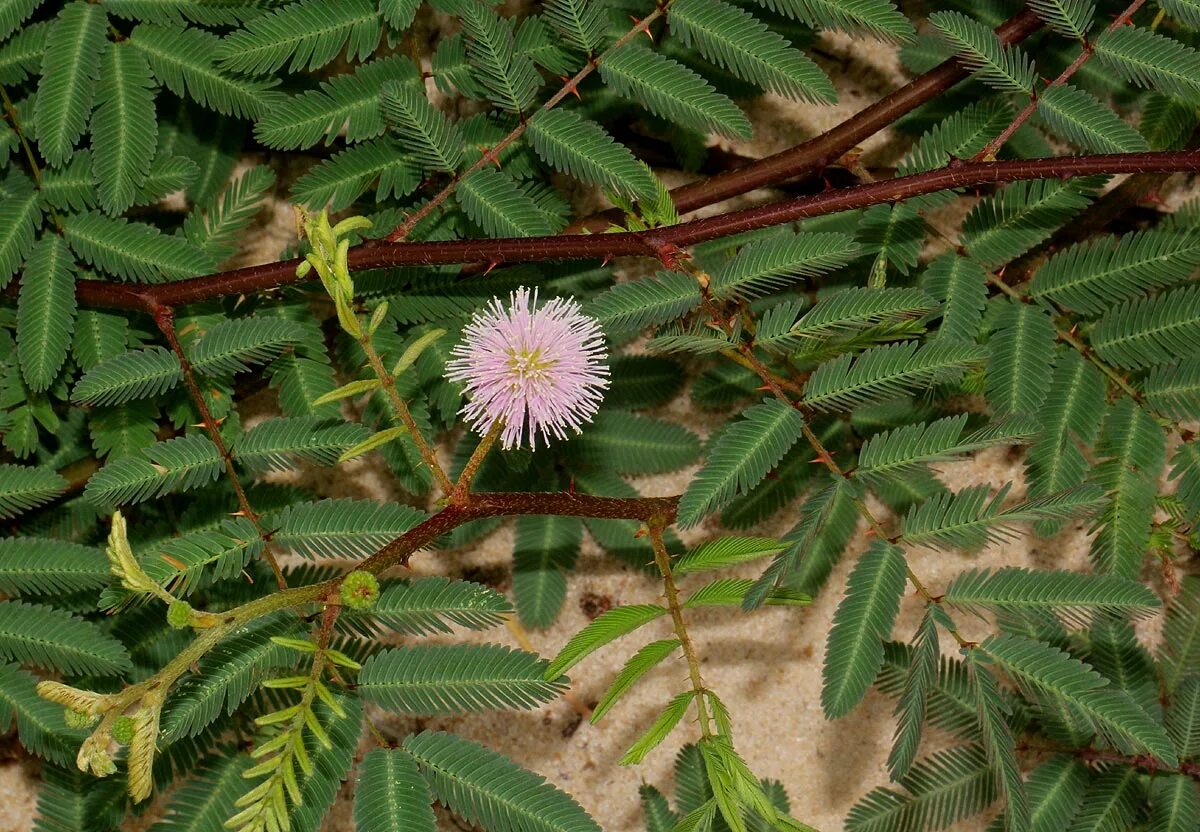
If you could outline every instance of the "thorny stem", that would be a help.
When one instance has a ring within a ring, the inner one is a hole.
[[[1067,754],[1088,762],[1110,762],[1128,765],[1144,769],[1151,773],[1174,773],[1184,775],[1200,781],[1200,764],[1181,761],[1178,767],[1167,766],[1152,755],[1125,755],[1115,752],[1099,750],[1090,747],[1078,749],[1029,743],[1020,743],[1016,750],[1050,754]]]
[[[395,385],[395,379],[384,365],[381,358],[375,349],[370,335],[365,330],[359,342],[375,375],[379,380],[396,415],[407,430],[423,460],[437,481],[440,489],[448,496],[452,494],[454,486],[438,460],[435,451],[428,443]]]
[[[680,642],[687,666],[696,704],[701,735],[706,738],[712,734],[707,704],[705,698],[707,691],[701,675],[699,661],[684,620],[677,587],[675,583],[670,564],[670,557],[667,551],[663,537],[666,521],[660,517],[653,517],[647,524],[648,533],[655,557],[655,562],[663,580],[664,592],[676,635]]]
[[[473,451],[462,471],[450,495],[451,502],[460,503],[467,499],[471,483],[488,453],[499,438],[503,430],[503,424],[500,420],[492,425]]]
[[[489,164],[498,164],[500,154],[524,133],[528,124],[528,119],[522,118],[517,126],[498,142],[487,150],[472,164],[419,209],[410,215],[386,237],[389,242],[398,242],[407,238],[414,228],[444,202],[455,190],[459,182]],[[651,24],[661,16],[670,0],[637,22],[635,26],[623,35],[599,56],[589,58],[584,67],[565,83],[563,87],[544,103],[537,112],[547,111],[558,105],[569,95],[578,95],[578,85],[595,71],[606,55],[623,46],[647,30]]]
[[[834,163],[861,142],[894,122],[909,112],[950,89],[971,74],[955,58],[951,58],[862,110],[828,131],[801,144],[742,167],[673,189],[670,194],[678,212],[687,213],[755,190],[813,174]],[[1002,43],[1009,45],[1019,43],[1043,27],[1043,23],[1033,11],[1025,9],[997,27],[996,32]],[[620,216],[605,213],[575,226],[602,230],[607,226],[606,217],[619,220]]]
[[[180,363],[181,371],[190,395],[200,415],[202,425],[221,456],[230,482],[235,492],[241,514],[250,521],[260,539],[264,540],[263,557],[270,567],[280,590],[286,590],[288,585],[285,577],[271,548],[269,536],[261,524],[259,516],[250,503],[235,466],[232,455],[221,434],[217,422],[213,417],[197,381],[192,366],[178,339],[173,310],[161,307],[154,315],[156,323]]]
[[[994,159],[1001,148],[1008,140],[1038,109],[1038,95],[1036,91],[1031,96],[1031,100],[1008,127],[992,140],[974,157],[974,161]],[[1047,85],[1047,89],[1065,84],[1094,54],[1094,42],[1085,39],[1079,54],[1056,78]],[[1133,0],[1133,2],[1106,27],[1103,34],[1107,34],[1129,23],[1134,13],[1144,4],[1146,0]]]
[[[494,264],[612,258],[617,256],[662,257],[663,253],[731,235],[951,189],[1038,179],[1067,179],[1089,175],[1161,172],[1195,172],[1200,169],[1200,150],[1062,157],[982,163],[955,162],[941,169],[814,194],[647,231],[483,240],[460,240],[405,243],[366,243],[349,250],[348,265],[352,271],[410,265],[441,265],[485,262]],[[154,285],[131,285],[116,281],[78,280],[76,296],[81,306],[154,312],[160,307],[170,307],[228,296],[257,293],[305,281],[296,275],[297,259],[244,268],[196,278]]]

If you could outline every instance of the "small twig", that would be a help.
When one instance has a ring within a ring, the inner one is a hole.
[[[444,202],[455,190],[458,184],[473,173],[491,164],[498,163],[499,155],[526,131],[529,119],[522,118],[517,126],[494,145],[486,150],[477,160],[427,202],[409,216],[386,237],[389,242],[398,242],[407,238],[414,228]],[[625,45],[643,32],[647,31],[650,25],[662,15],[670,0],[666,0],[664,4],[637,22],[635,26],[623,35],[599,56],[589,58],[586,64],[557,92],[540,107],[538,112],[545,112],[556,106],[569,95],[577,93],[579,84],[595,71],[605,56]]]
[[[407,430],[421,457],[437,481],[440,489],[448,496],[452,494],[454,486],[438,460],[435,452],[422,433],[406,403],[397,390],[394,378],[384,365],[382,359],[374,347],[370,335],[365,331],[359,342],[373,371],[385,392],[397,417]]]
[[[655,556],[655,562],[663,581],[665,598],[673,623],[675,633],[680,642],[687,666],[697,708],[701,735],[706,738],[713,735],[705,696],[707,692],[701,674],[699,661],[684,620],[678,592],[670,565],[670,557],[663,538],[666,522],[664,518],[654,517],[647,524],[648,534]]]
[[[1012,136],[1038,109],[1038,96],[1035,91],[1028,103],[1010,125],[973,157],[973,161],[993,160],[1003,146]],[[1047,89],[1065,84],[1093,55],[1095,47],[1093,41],[1084,40],[1079,55],[1053,80],[1047,85]],[[1122,13],[1118,15],[1103,32],[1107,34],[1129,23],[1132,16],[1145,2],[1145,0],[1134,0]]]
[[[225,469],[237,498],[241,514],[251,522],[257,534],[264,542],[263,557],[270,567],[280,590],[288,589],[287,581],[271,549],[269,538],[261,524],[259,516],[250,503],[235,466],[232,455],[220,432],[217,422],[213,417],[197,381],[191,363],[179,342],[173,310],[163,307],[156,311],[154,317],[156,323],[179,362],[186,387],[199,413],[202,425],[223,459]]]
[[[491,427],[475,448],[463,469],[450,495],[451,502],[462,503],[468,498],[470,485],[488,453],[499,438],[503,430],[503,425],[502,421],[497,421]]]

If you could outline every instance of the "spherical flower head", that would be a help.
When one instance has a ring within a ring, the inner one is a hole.
[[[343,604],[353,609],[363,610],[372,608],[380,596],[380,589],[378,581],[374,575],[366,571],[356,570],[346,575],[340,586],[340,595]]]
[[[447,378],[465,383],[469,401],[462,412],[475,431],[482,436],[499,423],[501,444],[506,450],[527,444],[534,449],[540,436],[544,444],[554,438],[565,439],[569,430],[577,434],[598,410],[609,381],[602,331],[595,320],[582,314],[577,302],[556,298],[539,307],[536,293],[522,286],[512,294],[506,308],[498,298],[472,318],[447,365]]]

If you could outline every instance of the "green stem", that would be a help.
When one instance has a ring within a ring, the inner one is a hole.
[[[468,498],[470,486],[479,468],[503,431],[503,423],[497,420],[482,438],[464,467],[450,497],[452,503],[463,503]]]
[[[384,365],[380,356],[375,349],[371,338],[364,327],[364,332],[359,342],[374,373],[380,382],[397,417],[408,431],[420,455],[433,474],[442,492],[448,496],[454,492],[454,485],[437,459],[436,454],[423,435],[412,414],[396,387],[394,378]]]
[[[648,523],[649,536],[655,555],[655,561],[663,580],[665,595],[676,635],[680,642],[687,665],[697,707],[701,736],[708,739],[712,734],[709,714],[705,697],[707,692],[701,676],[699,661],[684,620],[677,587],[674,580],[663,536],[666,523],[662,518],[654,517]]]

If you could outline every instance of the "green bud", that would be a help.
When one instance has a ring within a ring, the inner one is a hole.
[[[372,608],[377,601],[380,593],[378,581],[373,574],[363,571],[355,571],[350,573],[344,578],[340,588],[340,594],[343,604],[352,609],[364,610]]]
[[[111,733],[114,740],[122,745],[127,745],[132,741],[135,730],[135,723],[134,719],[128,716],[120,716],[114,721]]]
[[[169,605],[167,613],[167,621],[170,626],[177,629],[182,629],[190,626],[193,611],[191,606],[187,601],[177,600]]]
[[[69,728],[76,729],[87,728],[95,722],[95,717],[83,712],[69,708],[64,708],[64,721]]]

